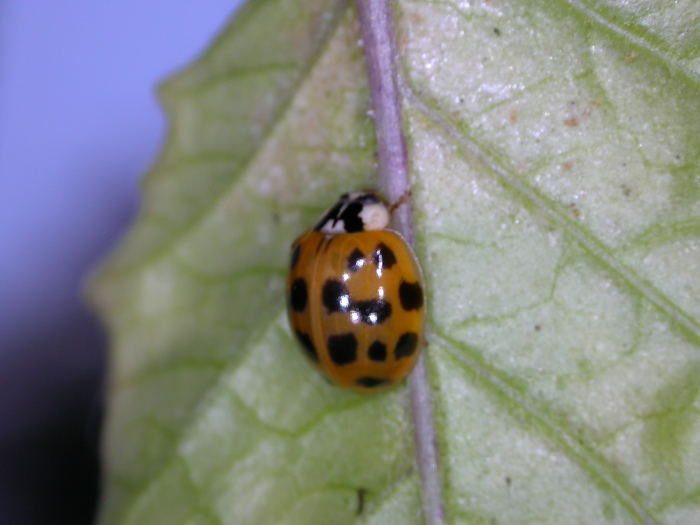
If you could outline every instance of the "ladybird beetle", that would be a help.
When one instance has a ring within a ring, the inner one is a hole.
[[[391,386],[407,376],[415,364],[423,344],[426,302],[424,280],[419,262],[406,240],[398,233],[390,229],[390,210],[373,191],[343,195],[321,218],[316,225],[298,238],[293,244],[286,291],[290,325],[311,363],[332,382],[342,387],[364,393],[378,392]]]

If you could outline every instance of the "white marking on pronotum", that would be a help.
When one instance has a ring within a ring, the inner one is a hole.
[[[368,231],[375,230],[383,230],[389,225],[390,221],[389,211],[383,203],[379,203],[375,204],[365,204],[359,215],[363,222],[364,230]]]

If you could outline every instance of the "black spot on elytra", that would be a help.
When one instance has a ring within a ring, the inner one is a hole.
[[[298,261],[301,249],[301,245],[297,245],[294,249],[292,255],[290,264],[290,268],[292,271],[295,267]]]
[[[292,283],[290,293],[290,303],[293,310],[299,312],[303,311],[306,307],[308,299],[308,293],[306,281],[302,277],[298,278]]]
[[[423,294],[422,289],[419,283],[411,283],[404,281],[402,281],[399,287],[399,295],[401,304],[404,310],[408,311],[413,310],[417,310],[421,308],[423,304]]]
[[[394,356],[396,360],[398,360],[405,357],[409,357],[415,353],[418,341],[418,337],[416,333],[408,332],[402,335],[399,339],[394,350]]]
[[[352,309],[358,313],[362,322],[366,324],[373,325],[381,324],[390,316],[392,311],[391,304],[381,299],[373,299],[368,301],[358,301],[352,303]]]
[[[315,348],[308,334],[302,332],[297,329],[295,332],[298,340],[299,340],[308,357],[315,362],[318,362],[318,356]]]
[[[387,246],[383,243],[380,243],[376,248],[375,252],[372,255],[374,264],[376,265],[378,269],[389,269],[396,264],[397,261],[394,252]]]
[[[353,363],[357,357],[357,340],[354,334],[350,333],[345,334],[330,336],[327,341],[329,353],[332,361],[337,365],[344,365]]]
[[[382,362],[386,360],[387,356],[387,348],[385,344],[379,341],[375,341],[370,346],[368,350],[368,356],[370,360],[374,361],[378,361]]]
[[[344,312],[348,310],[350,305],[350,300],[349,293],[346,286],[340,281],[332,279],[328,279],[325,283],[322,290],[322,302],[329,314],[335,312]]]
[[[355,248],[350,254],[347,259],[347,265],[348,269],[352,272],[356,272],[361,269],[364,264],[365,256],[362,251],[357,248]]]
[[[391,383],[391,380],[384,379],[380,378],[368,377],[362,377],[356,380],[356,384],[368,388],[374,388],[382,386]]]

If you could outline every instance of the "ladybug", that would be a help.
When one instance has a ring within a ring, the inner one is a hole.
[[[289,321],[292,330],[312,365],[333,383],[345,388],[364,393],[378,392],[395,384],[407,376],[415,364],[423,344],[426,303],[424,279],[420,265],[410,246],[400,234],[390,229],[390,211],[375,192],[343,194],[315,225],[293,243],[290,267],[286,289]]]

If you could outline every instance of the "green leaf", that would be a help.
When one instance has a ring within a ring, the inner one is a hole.
[[[423,262],[429,291],[428,368],[434,395],[441,475],[448,523],[697,523],[700,517],[700,5],[694,1],[491,0],[419,2],[399,0],[394,4],[406,135],[409,145],[417,251]],[[172,128],[162,154],[144,182],[143,210],[131,233],[91,285],[90,296],[108,327],[112,341],[108,412],[103,444],[105,483],[100,523],[363,524],[422,524],[420,481],[414,458],[410,404],[405,386],[370,398],[327,385],[304,361],[287,328],[283,291],[289,244],[342,192],[374,185],[375,140],[356,12],[350,2],[335,0],[256,0],[243,9],[197,62],[167,82],[160,91]]]

